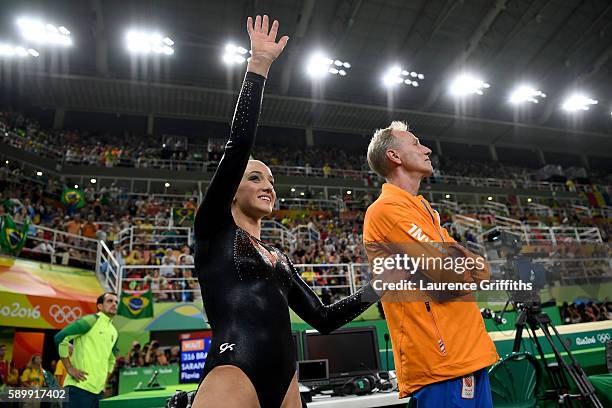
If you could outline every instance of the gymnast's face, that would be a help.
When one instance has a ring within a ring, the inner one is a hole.
[[[263,162],[256,160],[249,160],[244,174],[235,196],[235,205],[245,214],[251,217],[260,219],[271,214],[275,204],[276,196],[274,188],[274,179],[270,169]]]
[[[395,150],[401,161],[401,166],[408,172],[421,174],[425,177],[431,176],[433,169],[429,155],[433,152],[428,147],[421,145],[418,138],[412,133],[408,131],[403,131],[393,130],[392,134],[394,135],[397,142]]]

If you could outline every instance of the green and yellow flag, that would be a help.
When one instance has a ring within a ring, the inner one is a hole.
[[[62,193],[61,199],[62,203],[68,207],[78,208],[82,208],[85,204],[84,193],[83,191],[79,189],[65,188]]]
[[[25,221],[21,229],[16,226],[13,219],[10,215],[4,215],[1,217],[0,240],[0,246],[5,253],[14,255],[18,254],[25,244],[29,227],[29,220]]]
[[[174,208],[172,213],[174,222],[175,225],[182,226],[192,226],[195,218],[195,210],[192,208],[182,207],[184,208]]]
[[[124,316],[131,319],[135,319],[153,317],[153,299],[151,289],[145,292],[130,293],[122,292],[121,298],[118,309],[118,315]]]

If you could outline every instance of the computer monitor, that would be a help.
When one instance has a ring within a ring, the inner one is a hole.
[[[296,361],[301,360],[301,339],[298,331],[292,331],[292,340],[295,359]]]
[[[356,376],[380,372],[380,360],[376,328],[371,326],[357,328],[341,329],[329,334],[321,334],[313,330],[305,331],[303,337],[304,360],[316,360],[327,359],[328,361],[330,379]]]
[[[327,383],[329,378],[328,360],[307,360],[305,361],[298,361],[297,366],[298,381],[305,385],[323,385]]]

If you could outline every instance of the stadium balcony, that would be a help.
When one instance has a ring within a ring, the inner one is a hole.
[[[61,172],[68,181],[81,185],[91,177],[97,177],[101,184],[108,181],[130,186],[131,192],[141,191],[152,192],[160,182],[172,180],[175,188],[192,189],[199,188],[210,179],[222,151],[222,144],[190,146],[190,150],[205,152],[211,148],[216,151],[213,155],[209,150],[207,161],[201,153],[198,160],[189,159],[182,156],[196,157],[192,152],[187,154],[181,153],[170,159],[162,158],[161,149],[143,145],[134,140],[135,146],[117,146],[95,143],[93,138],[90,145],[69,143],[65,146],[56,144],[63,139],[55,133],[40,130],[37,124],[26,124],[10,126],[7,119],[0,117],[0,134],[7,159],[18,160],[49,172]],[[590,193],[594,191],[610,193],[610,187],[606,184],[590,184],[581,172],[569,172],[577,176],[575,182],[545,181],[534,170],[508,166],[503,169],[501,177],[490,177],[457,175],[474,173],[474,163],[459,163],[441,159],[451,173],[443,174],[436,171],[435,175],[424,180],[426,190],[454,193],[469,193],[481,191],[486,188],[490,194],[542,194],[548,197],[570,198],[581,192]],[[375,191],[383,181],[371,171],[362,170],[366,162],[364,157],[357,156],[332,162],[345,164],[345,168],[333,168],[326,164],[320,166],[275,164],[285,151],[272,153],[264,148],[258,155],[269,163],[280,187],[317,186],[332,188],[359,189]],[[483,164],[483,171],[498,172],[498,167]],[[135,178],[144,181],[136,184],[130,180]],[[325,149],[314,150],[325,156]],[[306,150],[300,156],[308,156]]]

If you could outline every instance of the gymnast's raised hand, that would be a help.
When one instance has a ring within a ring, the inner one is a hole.
[[[285,36],[281,37],[279,41],[276,41],[279,25],[278,21],[274,20],[270,28],[268,15],[260,16],[258,14],[253,22],[252,16],[247,18],[247,29],[251,42],[251,49],[252,55],[248,65],[247,71],[254,72],[267,78],[268,70],[273,61],[278,58],[287,44],[289,37]]]

